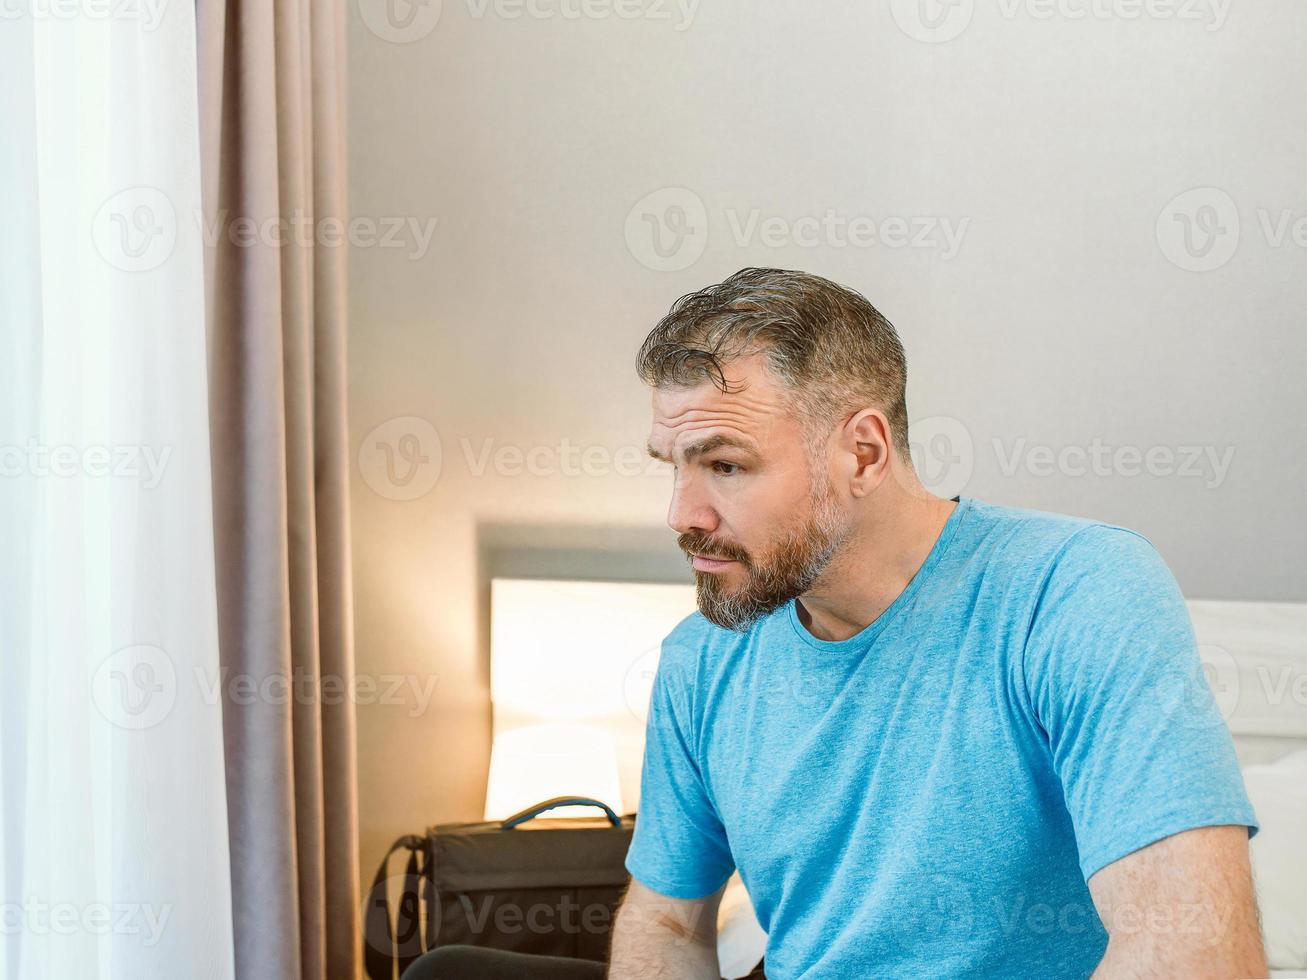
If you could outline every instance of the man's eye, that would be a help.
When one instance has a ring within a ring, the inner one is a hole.
[[[729,476],[734,475],[739,472],[739,466],[733,463],[722,461],[717,461],[712,464],[712,470],[720,475]]]

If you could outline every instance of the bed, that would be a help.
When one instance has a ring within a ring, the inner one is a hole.
[[[1273,977],[1307,977],[1307,604],[1212,601],[1190,601],[1189,605],[1209,689],[1231,730],[1244,772],[1246,785],[1262,827],[1252,843],[1252,857],[1267,954]]]

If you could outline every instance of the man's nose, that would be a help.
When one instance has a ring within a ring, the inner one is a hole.
[[[688,481],[683,480],[678,476],[674,486],[667,518],[668,525],[679,534],[694,532],[712,533],[718,526],[718,515],[701,493]]]

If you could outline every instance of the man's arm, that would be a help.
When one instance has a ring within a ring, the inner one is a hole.
[[[716,921],[722,890],[706,898],[694,900],[674,899],[655,892],[633,879],[615,921],[608,976],[614,980],[694,980],[719,980],[719,971],[716,948]]]
[[[1105,955],[1093,976],[1099,980],[1126,978],[1236,978],[1265,977],[1267,973],[1255,903],[1248,851],[1248,829],[1243,826],[1214,826],[1190,830],[1167,837],[1111,863],[1092,876],[1088,883],[1096,908],[1110,936]]]

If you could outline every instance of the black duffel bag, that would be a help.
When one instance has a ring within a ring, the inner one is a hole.
[[[460,944],[606,962],[613,919],[629,878],[624,865],[634,826],[634,815],[619,818],[606,804],[586,798],[559,797],[533,806],[500,822],[442,824],[430,827],[424,836],[405,836],[396,841],[381,862],[365,906],[364,939],[366,972],[370,980],[393,980],[423,953],[441,945]],[[402,850],[409,852],[393,920],[390,910],[388,868],[392,854]],[[604,811],[602,817],[536,819],[546,811],[564,805],[589,805]]]

